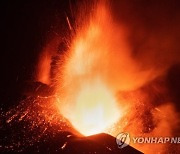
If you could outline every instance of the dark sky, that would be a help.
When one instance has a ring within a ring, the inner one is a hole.
[[[15,98],[17,97],[19,89],[22,85],[24,81],[32,80],[35,67],[37,63],[38,56],[43,46],[46,42],[50,36],[57,28],[55,24],[59,24],[58,30],[63,32],[66,24],[65,15],[68,15],[69,11],[69,1],[65,0],[60,0],[32,1],[14,1],[6,0],[0,5],[1,9],[0,17],[1,21],[0,27],[1,35],[1,60],[0,58],[1,75],[0,96],[1,94],[0,103],[5,107],[10,106],[7,104],[13,104]]]

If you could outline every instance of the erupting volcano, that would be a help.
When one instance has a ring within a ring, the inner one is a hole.
[[[98,3],[94,12],[92,12],[87,21],[81,23],[81,27],[76,29],[77,33],[75,35],[68,51],[64,57],[63,64],[57,73],[56,80],[59,86],[57,86],[57,93],[59,96],[59,107],[60,111],[72,124],[78,131],[84,135],[91,135],[103,132],[108,132],[118,121],[123,114],[123,107],[119,102],[117,95],[119,89],[117,88],[121,83],[122,77],[118,77],[122,73],[117,71],[122,68],[125,63],[133,63],[132,59],[128,57],[128,48],[125,42],[124,30],[122,27],[118,27],[114,24],[104,3]],[[137,68],[134,66],[126,69],[130,73],[134,72]],[[122,88],[129,88],[127,83],[122,83]],[[119,33],[113,38],[114,32]],[[116,58],[118,53],[121,58]],[[145,73],[139,72],[141,76]],[[144,81],[140,81],[140,83]]]
[[[104,44],[99,40],[103,39],[106,40],[106,38],[103,38],[104,34],[103,27],[102,27],[104,23],[107,18],[107,13],[104,7],[101,6],[93,17],[93,19],[84,24],[84,26],[77,30],[77,36],[74,37],[74,40],[64,60],[62,71],[62,80],[58,80],[60,76],[56,76],[60,86],[56,88],[59,90],[57,94],[60,94],[60,100],[62,100],[59,105],[60,111],[65,117],[69,119],[73,126],[81,133],[85,135],[90,135],[106,131],[114,124],[118,121],[122,113],[119,106],[116,94],[112,87],[108,81],[107,78],[109,79],[106,74],[112,72],[106,72],[110,67],[111,63],[107,64],[110,54],[108,47],[108,44]],[[90,25],[86,25],[89,23],[90,21]]]
[[[146,153],[153,153],[178,152],[179,148],[171,144],[138,144],[132,143],[124,151],[118,147],[115,141],[115,137],[122,132],[128,132],[131,136],[153,137],[151,136],[170,137],[179,135],[179,98],[179,88],[174,81],[178,80],[180,75],[178,74],[180,61],[179,54],[180,47],[178,41],[180,21],[178,11],[173,12],[175,6],[165,5],[158,2],[157,6],[150,2],[144,2],[140,5],[133,1],[109,1],[103,0],[88,2],[89,1],[77,2],[69,0],[67,7],[68,11],[64,13],[60,10],[54,10],[54,7],[60,8],[52,3],[52,12],[54,12],[55,24],[49,23],[49,29],[46,33],[47,40],[41,44],[39,57],[35,66],[35,71],[30,75],[34,78],[25,82],[20,91],[22,96],[18,99],[19,104],[5,111],[2,110],[1,114],[0,129],[7,134],[2,140],[0,144],[0,149],[4,152],[18,151],[19,152],[45,152],[80,153],[96,152],[105,153],[128,153],[141,153],[133,148],[134,147]],[[57,11],[63,17],[59,18]],[[170,19],[171,23],[166,22]],[[50,142],[54,143],[49,146]],[[64,25],[60,22],[64,21]],[[48,148],[44,149],[48,144]],[[170,15],[173,15],[172,20]]]

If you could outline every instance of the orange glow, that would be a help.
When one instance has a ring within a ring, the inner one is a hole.
[[[161,136],[173,137],[179,128],[180,124],[180,115],[177,108],[176,103],[171,101],[176,100],[172,94],[178,90],[173,91],[170,83],[173,78],[174,69],[179,53],[176,56],[177,51],[172,42],[176,42],[173,32],[169,35],[169,24],[167,30],[163,25],[153,24],[158,22],[158,20],[151,25],[149,25],[151,22],[146,23],[145,17],[152,15],[147,8],[148,14],[142,15],[142,22],[141,19],[141,11],[133,12],[135,8],[131,5],[127,7],[119,6],[122,10],[121,14],[115,16],[116,11],[112,10],[110,2],[106,0],[100,0],[93,3],[93,8],[89,7],[88,3],[75,10],[80,10],[79,15],[76,11],[77,19],[74,20],[74,16],[66,17],[67,25],[70,30],[61,33],[53,31],[54,36],[42,49],[37,66],[35,80],[47,84],[47,86],[43,84],[39,83],[32,84],[32,98],[28,95],[27,99],[23,100],[18,107],[6,113],[8,123],[14,122],[17,118],[19,121],[26,120],[31,122],[30,129],[42,128],[41,133],[42,135],[47,132],[53,135],[62,131],[69,131],[74,134],[87,136],[105,132],[115,137],[122,132],[128,132],[131,137],[136,136],[146,137]],[[131,143],[130,145],[146,153],[168,153],[172,148],[167,144],[135,144]],[[157,32],[152,29],[157,25],[161,29]],[[36,138],[42,138],[38,133],[37,137],[32,139],[37,143]],[[176,73],[175,78],[179,77],[179,73]],[[65,149],[66,143],[60,148]],[[69,32],[73,35],[68,36]],[[127,17],[127,21],[123,20]]]
[[[46,84],[50,84],[51,82],[51,68],[52,56],[56,55],[55,54],[55,51],[57,51],[58,45],[61,40],[60,40],[55,37],[55,38],[50,41],[43,47],[40,55],[39,56],[39,62],[38,60],[36,75],[35,80]]]
[[[44,83],[49,84],[50,82],[50,69],[51,65],[50,67],[51,59],[51,55],[46,51],[44,52],[43,52],[40,58],[41,60],[39,61],[38,68],[38,72],[36,78],[36,80],[41,82]]]
[[[65,112],[65,116],[72,122],[72,125],[84,135],[89,135],[96,134],[102,132],[118,120],[120,116],[120,111],[118,108],[117,103],[115,98],[109,89],[99,80],[95,81],[83,84],[82,86],[77,93],[77,95],[74,103],[74,107],[71,112],[68,116]]]
[[[148,127],[149,133],[145,135],[151,135],[151,129],[156,129],[154,125],[150,126],[146,126],[144,121],[148,121],[149,117],[144,118],[148,112],[153,117],[152,124],[157,118],[157,116],[152,114],[154,110],[151,104],[147,104],[147,100],[154,102],[151,97],[146,97],[146,95],[141,88],[161,74],[161,72],[155,70],[154,67],[148,67],[148,69],[140,64],[132,55],[131,47],[128,41],[128,30],[123,25],[115,23],[115,22],[111,17],[105,5],[99,4],[90,18],[76,29],[76,33],[67,51],[62,59],[62,62],[56,75],[56,93],[59,100],[57,104],[61,114],[66,118],[67,118],[74,128],[82,134],[87,136],[103,132],[111,134],[113,136],[117,136],[117,134],[124,131],[129,132],[134,135],[144,136],[143,127]],[[141,150],[149,148],[149,144]],[[162,130],[160,125],[158,130]],[[151,112],[146,110],[150,108]],[[162,117],[161,113],[157,114]],[[145,150],[146,153],[149,150]]]
[[[130,55],[130,49],[126,39],[127,35],[126,29],[121,25],[116,25],[111,18],[107,8],[104,4],[99,4],[94,13],[87,23],[82,24],[78,30],[77,28],[77,33],[73,40],[71,45],[64,58],[63,65],[61,66],[56,78],[57,84],[57,93],[60,99],[59,107],[60,111],[72,124],[78,131],[84,135],[90,135],[102,132],[109,133],[109,128],[112,128],[125,114],[124,110],[127,106],[122,105],[121,101],[116,99],[119,91],[136,89],[147,81],[152,79],[149,76],[149,71],[140,71],[138,64],[134,61]],[[115,135],[114,131],[111,135]]]
[[[110,39],[105,37],[103,25],[106,19],[107,15],[105,8],[100,8],[96,9],[100,12],[91,20],[90,19],[90,24],[85,24],[81,29],[77,29],[78,33],[75,37],[69,50],[64,60],[63,66],[61,71],[60,78],[57,78],[57,81],[60,82],[58,88],[57,86],[59,96],[61,101],[59,105],[60,111],[82,135],[90,135],[105,132],[107,133],[109,128],[117,122],[123,114],[122,109],[119,104],[116,97],[116,92],[113,87],[109,80],[110,75],[108,71],[111,69],[111,59],[109,59],[110,51],[109,53],[111,44],[104,44],[103,39],[104,39],[106,43]],[[106,28],[110,29],[108,26]],[[112,43],[111,41],[108,43]]]

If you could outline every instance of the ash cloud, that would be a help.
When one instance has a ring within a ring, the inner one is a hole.
[[[152,69],[156,71],[154,72],[159,72],[159,75],[166,73],[169,68],[174,65],[180,62],[180,44],[179,46],[180,31],[178,30],[180,26],[180,12],[178,7],[180,2],[176,0],[174,1],[151,1],[153,0],[147,1],[141,0],[137,1],[133,0],[133,1],[127,0],[129,1],[113,1],[111,7],[112,5],[111,11],[113,16],[115,20],[124,25],[128,30],[128,42],[130,46],[131,50],[131,55],[137,62],[141,64],[142,68],[147,69]]]
[[[111,10],[114,20],[123,25],[127,28],[128,34],[128,42],[131,48],[130,52],[132,57],[140,67],[144,70],[152,70],[151,75],[155,75],[155,77],[144,84],[138,91],[141,93],[141,97],[144,96],[147,98],[142,101],[145,106],[149,106],[150,117],[149,115],[146,119],[144,114],[144,119],[143,126],[148,124],[144,121],[148,121],[147,119],[151,118],[150,122],[154,128],[146,134],[153,135],[163,135],[178,136],[180,128],[179,127],[179,118],[180,104],[179,106],[180,98],[180,87],[179,83],[180,75],[180,47],[179,43],[180,33],[179,29],[180,25],[180,18],[179,1],[176,0],[172,1],[163,0],[165,1],[158,1],[128,0],[126,1],[113,1],[111,6]],[[162,152],[172,151],[175,152],[180,151],[176,145],[172,145],[167,148],[166,146],[158,146],[154,148]],[[151,151],[147,150],[149,146],[141,147],[148,152],[156,152],[153,150]],[[160,109],[158,114],[155,108]],[[135,120],[138,124],[139,119]],[[165,134],[162,133],[162,129],[163,130]],[[151,126],[148,128],[152,128]]]

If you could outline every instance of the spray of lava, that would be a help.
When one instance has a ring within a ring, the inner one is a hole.
[[[107,80],[106,74],[110,72],[105,72],[104,68],[109,66],[108,57],[110,53],[107,48],[107,45],[103,45],[103,42],[101,42],[101,38],[103,38],[104,29],[102,29],[102,25],[106,17],[107,17],[104,8],[99,8],[100,17],[97,13],[94,19],[90,21],[89,25],[85,25],[80,29],[78,29],[78,33],[76,37],[75,35],[74,41],[67,54],[64,61],[63,67],[63,75],[62,80],[57,80],[63,83],[62,89],[60,88],[58,92],[62,101],[60,105],[60,111],[65,117],[69,119],[73,126],[80,132],[84,135],[90,135],[102,132],[106,132],[109,127],[118,121],[122,113],[117,101],[116,94],[112,87]]]
[[[122,117],[125,112],[123,107],[117,98],[117,94],[119,90],[131,90],[139,87],[146,82],[154,77],[153,75],[149,76],[150,71],[141,70],[140,66],[130,57],[130,51],[126,39],[126,29],[120,25],[118,27],[111,17],[105,4],[102,3],[97,5],[95,11],[91,13],[89,20],[82,24],[81,28],[77,29],[77,33],[64,59],[63,67],[61,67],[60,74],[57,78],[58,83],[57,90],[61,100],[60,107],[60,111],[73,125],[78,131],[85,135],[91,135],[96,133],[105,132]]]
[[[56,128],[54,132],[58,130],[69,130],[71,126],[84,135],[90,135],[102,132],[109,133],[115,137],[120,131],[129,131],[132,135],[141,136],[155,135],[164,136],[172,136],[172,128],[175,128],[179,123],[177,114],[172,103],[167,103],[155,106],[152,102],[158,102],[156,97],[150,92],[152,91],[160,95],[167,95],[164,85],[158,88],[159,83],[155,83],[152,81],[164,73],[164,68],[157,69],[157,65],[151,65],[150,61],[154,61],[155,49],[147,54],[149,59],[146,64],[146,57],[144,53],[140,55],[138,60],[132,56],[132,50],[131,45],[127,42],[130,35],[130,28],[123,24],[119,24],[113,19],[105,2],[101,2],[95,5],[87,17],[82,14],[84,9],[80,9],[77,21],[76,26],[72,25],[67,17],[68,25],[71,31],[75,30],[72,40],[67,46],[69,46],[68,50],[61,56],[56,64],[55,70],[51,70],[51,64],[53,52],[50,50],[57,50],[53,47],[60,43],[56,37],[43,51],[38,67],[37,80],[48,84],[52,82],[53,87],[55,84],[55,94],[51,97],[36,98],[32,100],[28,99],[24,100],[15,110],[11,110],[5,114],[8,124],[15,119],[19,121],[29,121],[32,128],[41,126],[41,135],[49,130],[49,126]],[[147,153],[152,153],[157,149],[161,152],[165,151],[170,147],[163,145],[158,145],[155,149],[151,148],[147,145],[144,146],[132,145]],[[171,66],[167,60],[170,54],[164,54],[166,58],[161,60],[167,65],[166,69]],[[50,75],[51,71],[55,72],[55,77],[50,80]],[[157,40],[153,37],[145,46],[151,46],[152,40]],[[173,41],[170,40],[169,47]],[[151,87],[148,84],[156,85]],[[143,65],[139,60],[143,60]],[[167,131],[162,131],[165,127]],[[141,59],[141,55],[145,59]],[[67,118],[71,124],[66,120]]]
[[[156,78],[163,74],[166,69],[170,66],[169,62],[164,68],[157,69],[156,64],[149,66],[149,64],[145,65],[133,58],[131,45],[128,43],[129,31],[125,25],[118,23],[113,19],[105,2],[99,2],[90,14],[88,18],[82,15],[83,9],[78,17],[81,21],[77,25],[76,31],[69,48],[63,58],[63,63],[57,72],[56,81],[56,88],[60,101],[58,102],[60,112],[67,118],[78,131],[84,135],[90,135],[102,132],[110,133],[111,135],[115,136],[120,132],[125,130],[137,135],[153,135],[158,134],[164,136],[165,134],[161,133],[161,130],[165,127],[167,128],[166,135],[172,135],[171,129],[177,125],[178,120],[174,120],[179,116],[175,113],[174,106],[170,103],[155,108],[152,104],[147,102],[148,99],[150,102],[155,100],[146,95],[150,92],[145,93],[141,87],[146,86]],[[173,112],[173,115],[170,119],[166,117],[163,118],[162,112]],[[146,146],[141,149],[149,153],[153,152]],[[161,145],[157,147],[161,152],[166,149]]]

